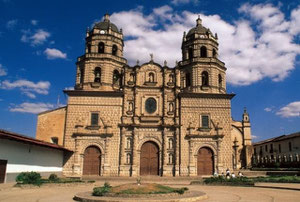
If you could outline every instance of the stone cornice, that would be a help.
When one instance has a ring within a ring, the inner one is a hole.
[[[231,99],[236,95],[234,94],[222,94],[206,93],[187,93],[183,92],[185,93],[180,93],[179,92],[178,97],[185,98],[216,98]]]
[[[76,90],[64,90],[63,92],[67,94],[69,96],[94,96],[111,97],[122,97],[124,96],[124,92],[117,91],[119,92],[111,91],[92,91]]]
[[[129,127],[144,128],[178,128],[181,126],[179,125],[171,125],[161,124],[157,125],[153,124],[154,125],[142,124],[120,124],[117,126],[122,127]]]
[[[194,58],[191,60],[184,60],[179,62],[179,69],[182,69],[188,67],[193,67],[191,66],[199,64],[204,65],[202,64],[210,65],[211,68],[211,64],[215,65],[224,70],[225,71],[228,69],[224,66],[225,64],[225,63],[216,58],[212,58],[208,57],[205,58]]]
[[[111,137],[114,135],[111,133],[73,133],[72,137],[73,135],[73,137],[84,136],[91,136],[95,137],[93,136],[98,136],[102,138]]]
[[[192,134],[190,135],[186,135],[185,137],[186,139],[199,138],[206,138],[217,139],[221,139],[225,136],[223,135],[202,135]]]

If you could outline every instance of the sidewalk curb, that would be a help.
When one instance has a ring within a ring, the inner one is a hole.
[[[254,187],[261,188],[277,189],[282,189],[289,190],[300,191],[300,188],[285,187],[275,186],[260,185],[254,185]]]

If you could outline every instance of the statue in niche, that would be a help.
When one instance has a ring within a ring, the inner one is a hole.
[[[173,112],[174,110],[174,104],[175,103],[171,102],[169,104],[169,112]]]
[[[129,102],[128,109],[128,111],[132,112],[133,110],[133,102]]]
[[[171,164],[173,164],[173,154],[169,153],[168,159],[168,163]]]
[[[126,148],[129,149],[131,148],[131,138],[127,138],[127,141]]]
[[[131,163],[131,154],[129,153],[127,153],[126,158],[126,163],[129,164]]]
[[[169,74],[169,83],[173,83],[174,81],[174,75],[173,74]]]
[[[169,149],[173,149],[173,140],[174,139],[170,138],[168,140],[168,147]]]

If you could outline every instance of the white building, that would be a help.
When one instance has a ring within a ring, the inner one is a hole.
[[[289,168],[291,167],[296,168],[300,168],[300,132],[296,132],[288,135],[284,135],[277,137],[275,137],[252,144],[254,148],[253,162],[253,166],[258,167],[278,167]]]
[[[32,171],[39,172],[43,176],[47,176],[52,173],[59,175],[61,175],[64,162],[64,155],[67,160],[71,153],[72,152],[58,145],[38,140],[31,138],[18,134],[4,130],[0,130],[0,183],[9,182],[13,182],[18,174],[22,172],[28,172]]]

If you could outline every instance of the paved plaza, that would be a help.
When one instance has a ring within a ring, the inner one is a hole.
[[[172,182],[174,187],[181,187],[186,186],[192,191],[200,191],[204,192],[208,195],[208,199],[201,200],[205,202],[238,202],[236,201],[245,202],[253,201],[258,202],[280,202],[284,201],[293,202],[299,201],[300,197],[300,191],[294,190],[269,188],[251,187],[243,187],[221,186],[188,185],[189,181],[177,183]],[[81,192],[91,191],[93,187],[103,185],[103,181],[97,181],[96,183],[90,184],[82,184],[46,185],[39,187],[32,187],[20,188],[12,187],[13,184],[4,184],[0,185],[0,201],[3,202],[72,202],[74,194]],[[126,183],[126,181],[111,182],[110,185],[116,185]],[[287,183],[286,187],[300,188],[300,184],[288,185]],[[172,185],[168,183],[168,185]]]

